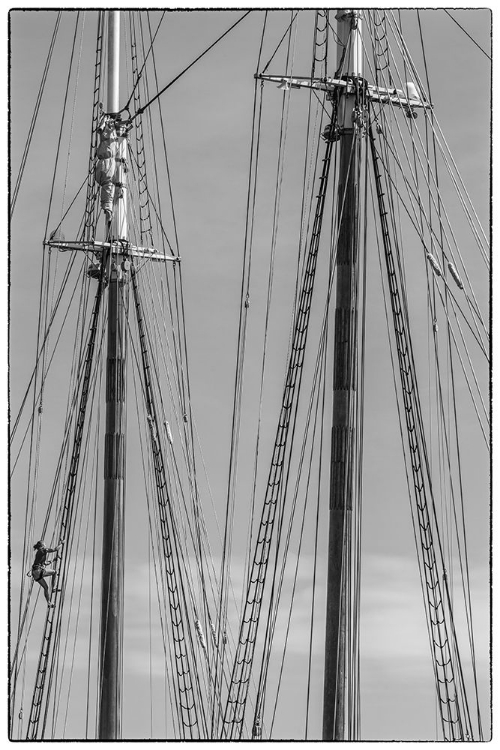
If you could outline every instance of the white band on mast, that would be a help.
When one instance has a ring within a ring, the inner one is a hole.
[[[340,75],[359,76],[363,76],[363,53],[361,31],[361,26],[362,22],[361,18],[360,11],[356,10],[339,10],[336,16],[338,22],[337,27],[337,32],[339,39],[337,66],[342,69],[338,71]]]
[[[120,67],[120,10],[109,11],[108,20],[109,27],[108,32],[108,80],[107,103],[107,113],[113,115],[119,113]],[[126,136],[119,137],[117,155],[117,163],[115,179],[116,186],[115,190],[112,223],[112,234],[115,238],[123,240],[128,239],[127,209],[127,190],[126,179],[127,143]],[[123,135],[118,131],[119,136]]]
[[[120,11],[114,11],[109,11],[108,20],[109,27],[108,32],[108,42],[109,46],[108,55],[108,79],[107,102],[107,113],[114,114],[119,111],[119,81],[120,49]]]

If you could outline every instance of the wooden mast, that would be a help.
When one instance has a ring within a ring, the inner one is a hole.
[[[107,257],[103,256],[109,281],[106,377],[106,423],[104,465],[104,494],[101,609],[101,647],[99,697],[99,717],[98,740],[121,739],[121,688],[123,669],[123,552],[125,476],[125,381],[126,359],[126,315],[128,292],[128,274],[122,270],[123,257],[117,252],[120,245],[113,247],[113,240],[127,240],[127,227],[124,161],[118,161],[118,180],[123,185],[115,188],[112,220],[107,226],[111,247]],[[119,77],[120,11],[108,11],[108,34],[107,67],[108,75],[107,114],[116,114],[119,110]],[[126,137],[119,137],[118,157],[126,159]]]
[[[361,139],[355,125],[357,91],[350,93],[346,92],[340,96],[338,106],[338,125],[341,133],[338,193],[338,236],[334,355],[333,409],[330,486],[330,508],[328,562],[323,723],[323,740],[345,740],[346,720],[345,648],[346,644],[346,582],[351,522],[352,498],[356,465],[355,447],[357,315],[358,261],[358,179],[361,150]],[[352,10],[340,10],[337,14],[339,43],[338,76],[347,75],[355,81],[362,73],[361,20],[358,13]]]

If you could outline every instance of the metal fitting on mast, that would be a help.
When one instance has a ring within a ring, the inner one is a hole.
[[[351,19],[351,28],[357,28],[358,21],[361,17],[360,11],[355,9],[339,9],[335,17],[337,21],[343,21],[347,19]]]
[[[357,130],[355,112],[355,108],[360,106],[359,97],[359,85],[366,83],[362,81],[363,63],[362,57],[361,20],[361,15],[359,11],[350,9],[339,10],[336,15],[337,23],[337,32],[340,44],[338,50],[336,78],[347,81],[344,90],[339,92],[339,97],[337,107],[337,121],[341,132]]]

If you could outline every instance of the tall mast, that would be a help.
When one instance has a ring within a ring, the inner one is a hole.
[[[360,443],[357,382],[360,186],[361,165],[366,157],[368,110],[370,101],[400,109],[413,119],[416,108],[430,108],[431,104],[422,100],[411,83],[407,83],[406,92],[392,87],[388,88],[363,80],[363,54],[361,13],[355,10],[339,10],[336,16],[338,49],[337,70],[334,77],[311,77],[258,74],[260,80],[277,82],[282,89],[292,88],[324,91],[334,107],[333,119],[323,134],[325,140],[338,141],[339,152],[337,242],[337,269],[333,378],[333,408],[332,423],[326,628],[323,721],[323,741],[350,739],[352,723],[346,719],[353,690],[347,690],[347,653],[356,635],[352,630],[352,613],[348,609],[349,584],[358,574],[357,570],[351,571],[351,538],[353,502],[360,465],[357,447]]]
[[[356,463],[355,449],[356,439],[356,392],[357,308],[358,269],[358,179],[361,156],[361,136],[355,125],[356,107],[359,94],[358,86],[354,86],[354,91],[345,90],[338,101],[338,125],[341,132],[338,191],[338,236],[334,355],[333,410],[332,431],[326,628],[323,727],[323,740],[345,740],[346,677],[345,672],[346,619],[346,581],[351,522],[352,501]],[[338,25],[337,30],[340,39],[337,77],[348,75],[355,82],[362,76],[361,19],[355,10],[340,10],[337,14]]]
[[[126,314],[128,295],[128,274],[122,270],[123,257],[113,245],[113,240],[127,240],[126,201],[124,183],[125,179],[126,137],[118,137],[116,168],[121,172],[114,181],[122,185],[115,187],[112,218],[106,222],[108,238],[111,243],[109,251],[102,259],[109,282],[106,377],[106,425],[104,459],[104,495],[101,606],[101,647],[99,697],[99,740],[121,739],[121,688],[123,668],[123,554],[125,475],[125,428]],[[108,74],[107,115],[117,115],[119,108],[120,11],[108,11],[108,33],[107,66]]]

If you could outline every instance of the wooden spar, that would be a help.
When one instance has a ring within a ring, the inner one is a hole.
[[[98,740],[121,739],[121,687],[123,668],[123,593],[124,571],[123,557],[125,470],[125,423],[126,319],[128,292],[128,274],[122,270],[123,256],[112,252],[111,248],[102,255],[109,281],[106,377],[106,426],[104,456],[104,493],[101,610],[101,656],[100,663]],[[119,109],[119,73],[120,11],[108,11],[108,81],[107,114],[116,114]],[[110,228],[111,238],[127,240],[127,225],[125,187],[115,188],[113,215]],[[119,138],[119,157],[126,158],[126,137]],[[124,162],[119,162],[121,174],[118,179],[123,184],[125,177]]]
[[[341,94],[338,107],[338,124],[341,129],[338,195],[338,235],[334,357],[333,407],[330,488],[330,512],[329,529],[323,720],[323,741],[344,740],[346,723],[346,677],[345,673],[346,615],[346,587],[353,490],[356,459],[354,452],[355,436],[358,258],[358,217],[357,202],[360,153],[360,138],[356,132],[353,118],[356,99],[356,92]],[[361,20],[355,10],[347,10],[338,12],[339,59],[338,68],[342,67],[341,73],[354,77],[362,76]],[[346,59],[340,60],[345,48]]]

